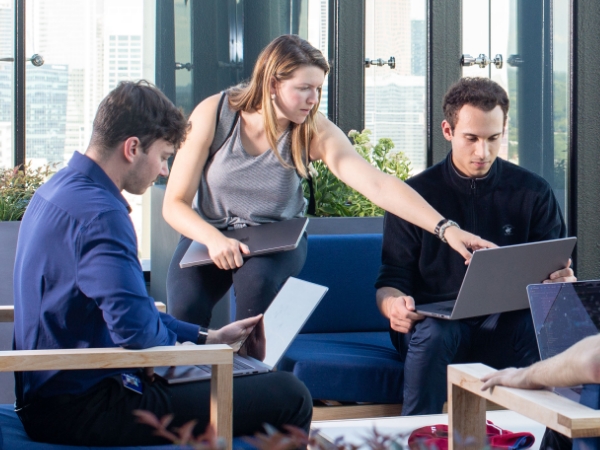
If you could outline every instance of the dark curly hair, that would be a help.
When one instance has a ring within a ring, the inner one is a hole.
[[[110,152],[119,143],[131,137],[137,137],[140,141],[141,147],[144,152],[158,139],[164,139],[178,149],[185,140],[189,125],[182,112],[155,86],[144,80],[135,82],[123,81],[103,99],[98,108],[93,124],[91,144],[98,147],[105,152]]]
[[[502,109],[504,118],[503,123],[506,124],[507,116],[509,108],[509,99],[505,90],[497,83],[487,78],[475,77],[466,77],[461,79],[450,87],[446,93],[443,100],[442,106],[445,118],[450,125],[453,131],[458,121],[458,114],[461,108],[467,104],[487,112],[499,105]]]

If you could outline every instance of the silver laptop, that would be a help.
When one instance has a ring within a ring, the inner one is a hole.
[[[326,287],[290,277],[281,289],[265,313],[263,319],[264,330],[265,356],[263,362],[249,356],[234,355],[233,372],[234,376],[247,375],[271,371],[276,365],[328,290]],[[207,379],[211,378],[211,366],[194,366],[160,367],[155,368],[155,373],[164,379],[170,384],[175,384]]]
[[[308,218],[304,217],[255,226],[244,227],[237,229],[223,231],[223,235],[237,240],[245,244],[250,248],[250,255],[243,255],[246,257],[275,252],[293,250],[297,247],[308,224]],[[193,241],[180,262],[180,267],[184,268],[192,266],[212,264],[213,262],[209,255],[207,247],[203,244]]]
[[[475,251],[464,278],[457,299],[417,306],[416,311],[421,315],[451,320],[455,320],[481,316],[528,308],[529,306],[526,289],[526,285],[543,282],[552,273],[566,266],[576,242],[576,237],[536,242]]]
[[[600,280],[571,283],[534,284],[528,286],[527,290],[536,337],[541,360],[545,360],[563,352],[576,343],[585,338],[597,334],[600,329]],[[575,401],[579,401],[581,386],[567,388],[554,388],[555,392]]]

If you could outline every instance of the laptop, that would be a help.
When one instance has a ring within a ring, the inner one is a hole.
[[[264,333],[266,346],[264,360],[260,361],[252,357],[235,354],[233,360],[233,375],[238,376],[269,372],[274,368],[304,325],[327,291],[326,287],[290,277],[281,289],[263,316]],[[201,365],[197,366],[158,367],[154,369],[155,373],[164,379],[170,384],[175,384],[208,379],[211,377],[211,365]]]
[[[297,247],[306,229],[308,222],[308,218],[304,217],[255,226],[251,226],[230,230],[223,231],[223,235],[237,240],[247,245],[250,250],[250,254],[242,256],[247,257],[276,252],[292,250]],[[180,267],[184,268],[199,265],[203,265],[212,264],[213,262],[209,255],[207,247],[203,244],[193,241],[180,262]]]
[[[456,320],[530,308],[526,290],[526,285],[543,282],[553,272],[566,267],[576,242],[575,237],[528,243],[475,251],[468,267],[456,300],[452,300],[416,306],[416,312],[422,315],[450,320]]]
[[[573,345],[583,339],[597,334],[600,329],[600,280],[568,283],[535,284],[527,286],[527,291],[540,357],[543,360],[550,358],[566,350]],[[579,401],[581,386],[566,388],[554,388],[555,392],[575,401]]]

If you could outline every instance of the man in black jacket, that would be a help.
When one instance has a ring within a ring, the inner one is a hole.
[[[455,321],[427,318],[415,313],[415,304],[455,299],[467,269],[462,258],[436,237],[389,213],[385,216],[382,264],[376,284],[378,305],[383,315],[390,319],[391,339],[405,364],[403,415],[440,413],[446,398],[446,368],[448,364],[473,361],[480,361],[497,368],[528,366],[539,359],[530,311],[524,310]],[[463,78],[449,89],[444,98],[443,106],[445,119],[442,124],[443,135],[452,145],[452,150],[445,160],[406,181],[444,216],[457,222],[465,229],[501,246],[565,237],[566,228],[559,206],[548,183],[536,174],[497,157],[505,127],[509,103],[506,92],[495,82],[484,78]],[[547,282],[568,282],[577,280],[569,267],[549,275]]]

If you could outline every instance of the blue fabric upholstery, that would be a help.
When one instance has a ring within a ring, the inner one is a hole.
[[[308,255],[305,265],[298,278],[326,286],[330,289],[303,329],[301,333],[324,333],[370,331],[388,331],[388,322],[381,315],[376,305],[374,284],[381,262],[382,234],[364,234],[362,235],[316,235],[308,237]]]
[[[352,402],[402,403],[403,365],[389,338],[387,320],[382,317],[376,305],[374,284],[380,264],[382,239],[382,234],[361,235],[317,235],[308,237],[308,256],[304,267],[298,278],[329,287],[328,292],[278,365],[279,369],[293,372],[307,386],[313,398]]]
[[[402,403],[403,377],[403,364],[399,361],[397,352],[391,344],[388,332],[359,332],[357,333],[334,333],[302,334],[298,336],[278,366],[280,370],[292,371],[307,386],[313,398],[353,402]]]
[[[19,419],[14,411],[13,405],[6,405],[0,405],[0,435],[3,439],[4,445],[2,446],[0,441],[0,449],[13,450],[72,450],[79,449],[102,450],[136,449],[145,450],[182,450],[181,446],[172,445],[133,447],[89,447],[58,445],[34,442],[27,435]],[[233,439],[233,449],[250,449],[254,448],[243,441],[239,439]],[[149,433],[153,432],[149,427]]]

